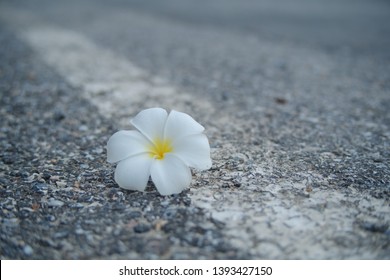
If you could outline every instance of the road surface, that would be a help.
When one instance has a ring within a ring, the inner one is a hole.
[[[1,216],[0,259],[390,259],[390,254],[390,52],[390,4],[381,0],[300,1],[187,1],[172,0],[160,1],[56,1],[41,0],[37,1],[1,1],[0,6],[0,210]],[[213,165],[210,170],[199,172],[194,170],[191,188],[178,195],[161,197],[150,182],[145,193],[121,190],[113,180],[114,166],[106,162],[105,146],[109,137],[119,129],[131,129],[129,119],[143,109],[156,106],[186,112],[204,125],[210,141]]]

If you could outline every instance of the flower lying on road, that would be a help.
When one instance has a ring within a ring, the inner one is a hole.
[[[167,195],[179,193],[190,185],[192,177],[189,166],[203,171],[211,167],[210,149],[207,137],[203,134],[204,128],[187,114],[172,110],[169,114],[163,108],[152,108],[141,111],[130,123],[138,130],[125,130],[119,131],[112,135],[107,144],[107,161],[112,163],[118,162],[115,172],[115,180],[119,186],[126,189],[144,191],[150,176],[160,194]]]

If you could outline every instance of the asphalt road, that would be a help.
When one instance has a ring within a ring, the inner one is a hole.
[[[181,1],[177,0],[155,1],[55,1],[0,1],[0,210],[1,216],[0,259],[368,259],[390,259],[390,112],[390,3],[381,0],[284,1]],[[119,129],[130,129],[129,119],[141,110],[155,106],[186,112],[205,126],[212,150],[213,167],[209,171],[193,172],[192,187],[179,195],[161,197],[150,182],[145,193],[121,190],[113,180],[114,166],[107,163],[105,146],[109,137]]]

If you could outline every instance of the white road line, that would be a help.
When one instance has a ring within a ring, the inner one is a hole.
[[[81,34],[68,30],[50,27],[31,27],[22,33],[22,37],[36,50],[47,64],[53,67],[71,84],[76,87],[81,88],[91,102],[97,106],[104,115],[110,115],[122,110],[128,114],[132,104],[146,100],[150,108],[154,106],[183,110],[188,101],[196,104],[198,100],[191,98],[191,94],[180,92],[161,78],[152,77],[123,57],[98,46]],[[209,102],[202,100],[198,107],[209,111],[213,108]]]

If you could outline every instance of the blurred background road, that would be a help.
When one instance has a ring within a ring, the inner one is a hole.
[[[2,259],[237,259],[390,259],[390,113],[390,4],[383,0],[281,0],[205,1],[175,0],[153,1],[129,0],[95,1],[1,0],[0,5],[0,148],[0,211],[1,216],[0,255]],[[153,106],[187,112],[205,126],[212,150],[213,166],[209,171],[194,171],[191,188],[178,196],[160,197],[151,182],[145,193],[122,190],[113,181],[113,166],[106,163],[105,143],[116,130],[130,128],[128,120],[141,110]]]

